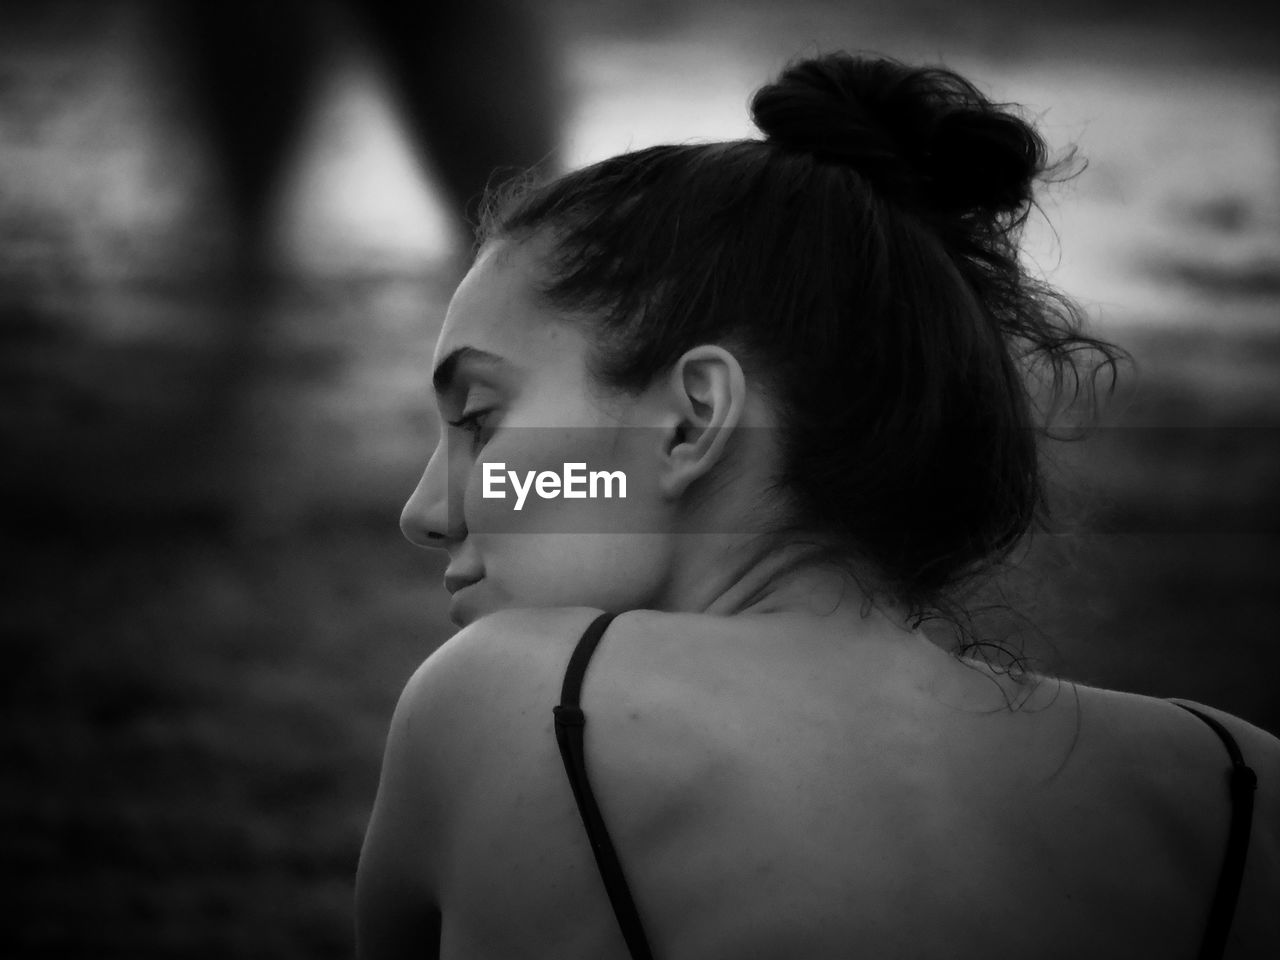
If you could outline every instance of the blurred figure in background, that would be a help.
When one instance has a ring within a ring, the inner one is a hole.
[[[238,523],[259,513],[258,475],[264,468],[251,451],[254,446],[270,447],[252,398],[252,386],[272,323],[276,268],[271,240],[280,198],[317,87],[331,68],[337,34],[354,31],[384,66],[413,147],[429,163],[453,221],[455,244],[469,239],[479,199],[489,181],[532,168],[555,169],[560,114],[553,60],[536,10],[524,0],[476,0],[403,4],[385,0],[189,0],[180,4],[156,3],[150,8],[209,146],[231,241],[226,274],[218,273],[214,298],[222,318],[194,417],[186,418],[185,435],[193,440],[174,486],[201,488],[207,506]]]
[[[313,278],[281,282],[273,248],[281,196],[308,131],[313,103],[330,88],[352,38],[381,63],[411,147],[432,170],[461,248],[479,195],[490,180],[535,166],[556,167],[560,117],[556,59],[539,12],[524,0],[477,0],[399,4],[386,0],[124,0],[96,4],[73,0],[17,0],[0,6],[0,103],[4,108],[5,184],[3,301],[5,355],[0,369],[9,409],[25,411],[0,424],[15,467],[0,479],[5,495],[43,506],[30,514],[169,524],[179,517],[236,525],[268,498],[257,481],[274,470],[259,454],[288,447],[294,409],[314,403],[316,389],[353,355],[349,346],[333,347],[309,381],[296,344],[281,336],[288,298],[334,296]],[[132,186],[113,175],[123,164],[154,164],[137,187],[154,210],[186,186],[202,196],[170,204],[168,211],[197,210],[193,222],[135,221],[101,245],[112,251],[105,269],[85,256],[80,237],[100,228],[104,209],[120,209],[139,199],[101,202],[98,194]],[[132,67],[112,68],[112,58],[157,62],[115,103],[93,81],[117,82]],[[272,425],[253,389],[269,353],[280,424]],[[203,154],[147,152],[154,132],[182,143],[189,130]],[[129,112],[124,97],[154,97],[162,110]],[[353,325],[374,306],[334,304],[335,324],[348,309]]]
[[[523,0],[480,0],[397,3],[392,0],[337,0],[350,25],[362,29],[375,53],[385,61],[414,144],[425,146],[449,206],[463,226],[473,220],[479,196],[495,173],[556,166],[559,114],[551,59],[535,9]],[[190,0],[158,5],[178,60],[186,69],[199,113],[207,126],[247,254],[261,260],[267,223],[315,81],[325,66],[324,26],[334,7],[309,0]]]

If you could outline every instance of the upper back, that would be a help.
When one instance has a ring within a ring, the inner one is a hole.
[[[613,622],[587,670],[582,696],[589,777],[656,954],[662,957],[931,956],[963,957],[1027,951],[1036,956],[1195,956],[1221,866],[1230,815],[1225,749],[1204,723],[1168,702],[1043,679],[1014,710],[1010,682],[962,664],[922,639],[871,637],[840,644],[799,618],[729,618],[634,612]],[[447,753],[435,763],[448,797],[438,827],[448,839],[432,872],[443,921],[442,956],[626,956],[559,758],[550,720],[570,653],[593,611],[505,612],[467,631],[436,655],[451,690]],[[1272,955],[1280,946],[1280,928],[1269,906],[1278,898],[1280,742],[1235,718],[1217,714],[1235,736],[1260,778],[1246,876],[1228,956]]]

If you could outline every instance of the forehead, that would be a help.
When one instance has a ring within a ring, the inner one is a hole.
[[[555,311],[539,301],[536,292],[538,253],[537,243],[501,241],[487,245],[457,289],[451,301],[436,345],[433,366],[461,347],[470,347],[497,354],[514,364],[527,367],[580,352],[585,346],[585,340],[580,331]]]

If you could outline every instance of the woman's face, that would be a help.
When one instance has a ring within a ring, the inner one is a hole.
[[[440,440],[402,514],[401,529],[413,543],[447,549],[450,560],[444,581],[452,596],[450,616],[460,626],[494,610],[512,607],[589,606],[615,610],[651,606],[662,591],[670,544],[671,509],[658,493],[653,462],[659,432],[647,426],[644,397],[605,396],[586,371],[587,335],[535,300],[534,283],[539,243],[525,243],[499,242],[485,247],[451,300],[433,358],[433,381],[441,422]],[[625,499],[618,474],[625,475]]]

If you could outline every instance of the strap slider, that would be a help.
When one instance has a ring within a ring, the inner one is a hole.
[[[557,705],[552,708],[556,726],[566,726],[585,727],[585,715],[579,707],[566,705]]]
[[[1238,789],[1244,789],[1252,792],[1256,790],[1258,778],[1255,771],[1250,767],[1244,764],[1240,764],[1233,767],[1232,774],[1233,786]]]

